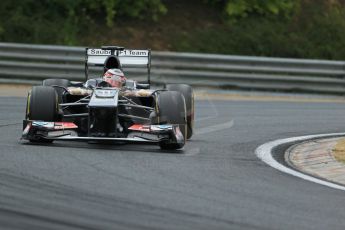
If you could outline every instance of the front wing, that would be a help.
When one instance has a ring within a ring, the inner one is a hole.
[[[112,142],[144,143],[151,144],[157,144],[161,142],[178,143],[183,143],[184,139],[183,135],[180,130],[178,125],[142,125],[140,124],[134,125],[129,128],[130,132],[128,133],[127,137],[109,137],[79,136],[76,130],[77,130],[78,126],[71,122],[45,122],[41,121],[23,120],[23,128],[22,139],[34,141],[47,140],[76,141],[89,141]]]

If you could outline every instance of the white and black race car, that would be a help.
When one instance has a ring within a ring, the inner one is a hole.
[[[86,82],[73,82],[66,79],[46,79],[41,86],[33,86],[27,97],[27,104],[23,129],[22,138],[32,142],[45,143],[50,143],[56,140],[67,140],[117,143],[118,142],[158,144],[163,149],[179,149],[183,147],[187,139],[191,138],[193,134],[194,112],[194,99],[192,87],[185,84],[167,84],[164,89],[154,90],[150,89],[151,50],[131,50],[115,46],[109,46],[98,49],[86,48],[85,74]],[[114,88],[105,83],[101,77],[89,79],[89,66],[101,66],[104,72],[109,69],[127,67],[147,67],[148,83],[142,84],[132,80],[126,80],[122,88]]]

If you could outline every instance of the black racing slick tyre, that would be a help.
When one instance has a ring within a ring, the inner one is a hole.
[[[189,139],[192,137],[194,129],[194,103],[194,95],[192,87],[186,84],[167,84],[166,87],[167,90],[172,91],[177,91],[181,93],[184,96],[186,105],[187,117],[187,139]]]
[[[65,89],[70,86],[70,81],[66,79],[44,79],[42,83],[43,86],[57,86],[55,87],[54,87],[58,95],[59,103],[63,103],[64,102],[64,98],[63,96],[66,90]]]
[[[52,121],[57,121],[58,117],[58,97],[56,91],[53,87],[45,86],[34,86],[32,89],[28,99],[28,108],[27,112],[28,118],[29,120]]]
[[[26,119],[30,120],[45,121],[49,122],[54,121],[59,121],[59,113],[58,96],[55,89],[53,87],[45,86],[34,86],[30,92],[28,96],[27,103],[26,115]],[[32,142],[52,142],[52,140],[38,139],[33,140],[29,140]]]
[[[186,120],[186,111],[185,100],[183,96],[180,92],[172,91],[162,91],[157,94],[156,102],[157,124],[178,124],[181,132],[184,137],[184,143],[170,143],[169,141],[165,142],[161,142],[160,145],[161,149],[172,150],[180,149],[184,146],[186,138],[187,131]]]

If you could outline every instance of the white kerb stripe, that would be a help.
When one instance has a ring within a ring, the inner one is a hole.
[[[304,141],[310,139],[327,137],[345,135],[345,133],[334,133],[330,134],[326,134],[312,135],[296,137],[289,138],[272,141],[264,144],[260,146],[255,150],[255,154],[264,162],[276,169],[283,172],[303,179],[309,181],[323,185],[333,188],[338,189],[345,191],[345,186],[343,186],[316,178],[299,172],[285,166],[281,164],[274,159],[272,155],[272,150],[279,145],[291,143],[298,141]]]

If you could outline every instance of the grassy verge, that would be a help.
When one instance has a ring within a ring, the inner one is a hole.
[[[333,152],[333,155],[337,161],[344,163],[345,163],[345,138],[341,139],[340,139],[336,145],[332,152]]]

